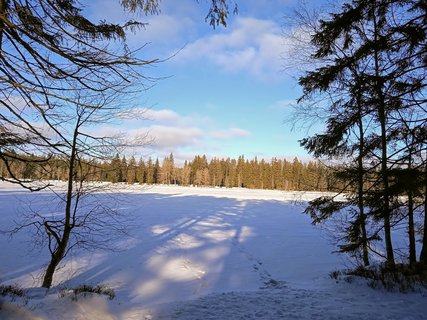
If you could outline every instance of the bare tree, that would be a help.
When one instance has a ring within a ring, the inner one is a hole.
[[[92,98],[85,95],[74,98],[78,103],[49,108],[45,113],[46,123],[52,125],[44,128],[44,132],[56,146],[55,150],[50,149],[52,155],[66,164],[68,176],[64,190],[53,189],[59,202],[58,209],[64,214],[58,215],[51,215],[51,205],[40,208],[26,215],[24,220],[17,226],[13,232],[28,228],[35,230],[35,236],[41,244],[47,244],[51,258],[44,275],[42,286],[48,288],[52,285],[54,273],[58,266],[71,250],[78,247],[83,248],[89,248],[110,247],[115,236],[123,235],[126,230],[127,221],[114,208],[115,201],[105,199],[105,194],[111,191],[111,186],[94,182],[99,173],[101,162],[110,159],[116,154],[132,144],[141,145],[144,141],[132,140],[131,143],[120,136],[105,136],[97,134],[93,128],[98,123],[105,123],[114,118],[116,110],[122,114],[124,110],[122,106],[113,106],[124,91],[117,91],[117,86],[113,86],[103,91],[102,98],[98,95],[98,100],[103,103],[96,105],[88,103]]]
[[[57,1],[53,0],[12,1],[0,0],[0,159],[5,165],[9,176],[1,174],[0,179],[19,184],[32,190],[38,190],[47,186],[41,185],[35,186],[13,175],[10,165],[13,161],[27,162],[32,161],[29,156],[36,154],[46,154],[46,148],[58,151],[58,146],[44,133],[44,127],[55,127],[46,116],[46,111],[52,108],[64,107],[68,104],[80,104],[74,99],[77,91],[83,90],[88,98],[85,106],[98,105],[98,94],[116,87],[118,93],[132,80],[140,92],[148,80],[143,73],[141,67],[157,62],[159,59],[143,59],[139,57],[143,47],[132,51],[126,44],[126,34],[145,26],[143,22],[131,20],[121,25],[104,22],[95,23],[87,19],[82,13],[82,5],[74,0]],[[234,4],[234,11],[238,10],[236,4],[230,0],[211,0],[206,20],[213,26],[226,25],[230,4]],[[121,5],[130,12],[141,11],[146,14],[159,14],[161,0],[120,0]]]
[[[31,190],[46,188],[50,184],[36,185],[13,175],[10,164],[14,161],[34,161],[33,154],[43,155],[41,165],[52,156],[62,159],[67,165],[67,181],[64,193],[57,193],[62,205],[62,215],[51,216],[41,212],[34,212],[29,220],[17,227],[15,231],[28,227],[35,227],[36,233],[46,240],[51,256],[43,281],[42,287],[51,287],[56,268],[69,251],[77,246],[87,247],[96,240],[96,234],[103,233],[106,226],[121,228],[113,211],[99,201],[92,202],[85,199],[96,190],[93,184],[87,183],[100,160],[112,159],[118,148],[127,145],[115,137],[101,136],[92,131],[93,126],[116,118],[118,110],[122,113],[132,106],[130,96],[146,90],[152,80],[144,75],[144,67],[160,61],[156,58],[146,59],[140,57],[145,45],[133,51],[126,43],[126,34],[144,26],[143,22],[131,20],[119,25],[105,22],[95,23],[83,16],[81,3],[74,0],[31,0],[0,0],[0,158],[9,173],[8,177],[1,175],[0,179],[19,184]],[[229,0],[212,0],[211,7],[206,18],[213,27],[226,24],[229,8]],[[122,7],[130,11],[142,10],[146,14],[159,14],[159,0],[121,0]]]

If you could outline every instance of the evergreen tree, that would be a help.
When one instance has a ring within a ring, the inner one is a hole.
[[[171,184],[175,181],[174,168],[174,160],[172,152],[170,155],[164,158],[162,165],[160,169],[159,178],[159,183],[167,184]]]
[[[236,179],[235,177],[237,187],[243,187],[245,186],[244,182],[245,178],[245,162],[243,154],[242,156],[239,156],[237,161],[236,168]]]
[[[316,93],[321,95],[325,93],[330,99],[326,132],[303,140],[302,145],[315,155],[320,156],[355,159],[350,167],[340,173],[344,179],[357,181],[357,195],[355,199],[359,210],[346,230],[349,243],[341,247],[344,251],[357,249],[363,247],[364,264],[367,264],[367,242],[365,205],[370,207],[370,215],[383,221],[382,229],[384,234],[388,267],[394,268],[394,253],[391,236],[395,205],[399,200],[392,187],[392,167],[397,165],[405,147],[401,147],[396,138],[396,128],[401,121],[405,111],[419,107],[425,82],[425,47],[426,35],[425,18],[426,8],[422,1],[360,1],[346,2],[339,13],[331,14],[328,20],[321,20],[318,28],[312,38],[312,44],[317,48],[312,57],[322,62],[321,66],[300,78],[300,83],[304,90],[303,100],[311,100]],[[314,220],[324,219],[342,207],[332,200],[324,198],[312,203],[308,210],[313,216]],[[363,187],[368,176],[375,178],[368,191]],[[371,239],[377,238],[378,230],[374,234]],[[371,167],[365,168],[369,160]]]
[[[146,172],[146,177],[145,182],[148,184],[154,184],[155,182],[154,175],[154,165],[151,157],[150,156],[147,163]]]
[[[142,157],[141,157],[138,162],[137,169],[137,181],[141,184],[147,183],[146,182],[146,169],[144,159],[143,161]]]
[[[123,179],[123,175],[121,163],[120,159],[119,154],[116,154],[114,158],[111,161],[111,167],[112,171],[111,178],[111,182],[115,183],[116,182],[121,182]]]
[[[125,155],[123,155],[121,160],[120,163],[120,171],[119,182],[127,182],[128,172],[128,167],[127,160]]]
[[[160,166],[158,158],[157,157],[154,165],[153,168],[153,176],[152,180],[153,184],[158,184],[160,180]]]
[[[187,159],[184,163],[183,170],[182,168],[181,175],[181,183],[186,186],[189,185],[190,185],[191,167],[190,163],[189,165],[187,161]]]
[[[136,160],[134,156],[133,155],[129,161],[127,173],[126,183],[133,184],[137,182],[138,180],[137,171],[137,167]]]

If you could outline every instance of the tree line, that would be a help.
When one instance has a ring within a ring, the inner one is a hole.
[[[336,183],[341,183],[333,174],[335,169],[327,166],[318,161],[303,162],[295,157],[292,161],[274,158],[268,161],[256,157],[250,160],[246,159],[243,155],[235,159],[228,158],[224,159],[216,158],[209,160],[205,155],[195,156],[193,160],[184,162],[182,166],[177,166],[172,153],[161,161],[157,158],[137,159],[133,156],[129,157],[117,154],[109,161],[83,161],[78,176],[85,176],[85,181],[105,181],[115,183],[119,182],[131,184],[171,184],[187,186],[191,185],[198,186],[227,187],[227,188],[238,187],[256,189],[273,189],[291,191],[334,191],[340,186]],[[45,159],[44,157],[28,156],[28,161],[23,161],[8,162],[10,171],[6,169],[6,162],[0,161],[0,175],[7,177],[11,175],[21,180],[68,180],[68,162],[56,157]]]

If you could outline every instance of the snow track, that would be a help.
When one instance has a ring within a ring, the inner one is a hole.
[[[263,262],[259,259],[253,256],[243,244],[239,243],[239,242],[236,236],[232,238],[232,242],[233,246],[237,249],[240,254],[244,256],[251,266],[254,272],[258,274],[260,280],[264,285],[269,286],[273,285],[274,283],[278,283],[276,280],[272,279],[272,278],[271,274],[267,271],[263,265]]]
[[[166,314],[154,316],[153,319],[165,320],[169,319],[190,320],[202,319],[207,320],[231,319],[235,320],[246,319],[326,319],[347,319],[351,320],[370,319],[398,320],[405,319],[426,319],[426,315],[423,310],[424,304],[418,300],[413,301],[399,298],[391,293],[385,300],[383,295],[373,292],[369,295],[356,296],[347,294],[340,290],[338,292],[289,288],[288,287],[278,289],[267,289],[254,292],[234,292],[214,294],[192,301],[184,302],[176,306],[174,310]]]

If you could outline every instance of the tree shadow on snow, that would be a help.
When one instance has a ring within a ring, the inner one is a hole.
[[[71,288],[83,284],[104,284],[114,289],[116,293],[117,301],[126,301],[126,312],[135,308],[176,301],[194,299],[213,292],[222,292],[256,290],[267,286],[282,285],[290,279],[304,279],[307,275],[307,268],[300,268],[305,264],[309,265],[325,263],[325,267],[330,268],[336,259],[319,260],[319,256],[325,255],[330,258],[331,247],[320,241],[313,242],[312,234],[318,235],[318,231],[311,227],[309,217],[301,214],[303,206],[294,203],[271,200],[242,200],[209,196],[194,196],[174,194],[168,195],[145,192],[141,194],[121,194],[118,209],[129,215],[134,224],[130,232],[130,237],[122,238],[121,251],[79,252],[67,259],[67,264],[61,276],[69,279],[60,285]],[[317,273],[326,271],[319,267]],[[30,272],[35,270],[29,269],[24,272]]]

